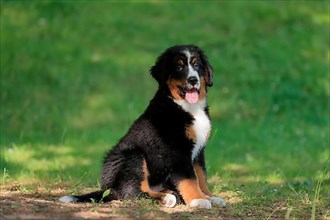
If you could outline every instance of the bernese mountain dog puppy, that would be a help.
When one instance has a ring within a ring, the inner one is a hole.
[[[74,196],[64,196],[59,199],[63,202],[97,202],[101,201],[105,202],[120,199],[132,199],[144,195],[152,198],[165,207],[173,207],[181,201],[191,207],[211,209],[213,203],[225,206],[225,201],[218,197],[214,197],[208,188],[206,174],[204,150],[211,131],[211,126],[207,98],[208,87],[213,85],[213,70],[202,50],[195,45],[180,45],[171,47],[159,56],[155,64],[150,70],[151,75],[158,83],[159,87],[154,97],[145,111],[133,124],[125,136],[106,154],[101,175],[101,190],[84,195]]]

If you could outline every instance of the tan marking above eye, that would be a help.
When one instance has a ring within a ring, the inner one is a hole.
[[[184,65],[184,64],[183,60],[179,59],[181,60],[178,60],[177,64],[180,65]]]
[[[192,57],[191,63],[192,65],[197,64],[201,63],[200,62],[200,59],[197,57]]]
[[[198,59],[195,57],[193,57],[191,61],[192,64],[196,63],[197,61],[198,63]]]

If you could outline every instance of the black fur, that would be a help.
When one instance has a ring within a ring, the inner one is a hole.
[[[76,202],[90,202],[91,200],[98,201],[110,201],[114,199],[130,199],[145,195],[140,188],[143,177],[143,162],[146,161],[150,175],[148,179],[150,187],[157,186],[160,190],[167,189],[173,191],[179,198],[177,187],[177,183],[184,178],[191,179],[196,178],[193,166],[197,162],[205,171],[204,148],[199,152],[197,157],[192,162],[192,151],[194,147],[193,141],[186,137],[186,128],[192,124],[194,119],[192,115],[187,112],[180,106],[174,102],[170,91],[166,83],[169,77],[175,77],[180,78],[175,68],[175,57],[179,55],[183,50],[189,50],[200,55],[201,61],[201,66],[197,73],[206,77],[206,86],[212,86],[213,82],[213,71],[206,58],[202,50],[193,45],[185,45],[181,46],[175,46],[168,49],[158,58],[155,64],[150,70],[152,76],[158,81],[159,88],[154,97],[145,111],[133,124],[125,136],[121,139],[117,145],[107,152],[104,161],[101,176],[101,191],[79,196],[73,196]],[[110,195],[102,199],[103,191],[110,189]],[[204,110],[209,118],[208,106],[206,106]]]
[[[158,82],[160,87],[163,87],[166,83],[166,81],[171,73],[175,72],[175,58],[180,55],[179,51],[181,51],[182,53],[183,48],[187,48],[192,51],[199,54],[202,64],[201,68],[205,74],[206,74],[208,79],[207,82],[207,86],[211,87],[213,84],[213,69],[212,67],[207,60],[207,57],[201,49],[194,45],[183,45],[181,46],[174,46],[169,48],[160,56],[158,58],[155,65],[150,69],[151,74]]]

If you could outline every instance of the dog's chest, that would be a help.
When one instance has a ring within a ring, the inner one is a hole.
[[[197,103],[193,104],[189,104],[186,102],[182,100],[175,100],[175,102],[179,105],[187,112],[193,117],[192,123],[189,125],[188,130],[187,136],[194,141],[194,146],[191,153],[191,155],[193,161],[200,151],[206,144],[209,135],[211,130],[211,125],[210,120],[205,111],[206,104],[206,100],[198,101]]]
[[[211,128],[210,120],[209,119],[206,114],[202,109],[198,109],[197,111],[191,113],[194,118],[192,126],[192,128],[196,136],[195,141],[194,147],[192,151],[192,159],[193,161],[200,151],[206,144]]]

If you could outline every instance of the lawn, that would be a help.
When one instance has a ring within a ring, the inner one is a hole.
[[[329,73],[330,51],[330,3],[326,1],[215,1],[206,2],[192,1],[173,2],[161,1],[144,2],[82,1],[17,1],[1,0],[0,18],[1,26],[1,109],[0,113],[1,185],[0,218],[76,218],[164,218],[191,219],[204,217],[226,219],[240,218],[247,219],[330,219],[330,214],[330,102],[330,77]],[[126,132],[132,123],[144,110],[157,88],[156,82],[150,77],[149,70],[161,52],[172,45],[194,43],[204,50],[215,70],[215,82],[208,95],[213,128],[206,151],[208,173],[210,185],[214,192],[228,201],[227,208],[215,207],[211,210],[192,210],[182,206],[172,209],[159,208],[152,200],[126,201],[107,204],[84,204],[64,205],[57,202],[58,197],[65,194],[87,192],[98,188],[98,179],[104,152],[115,144]]]

